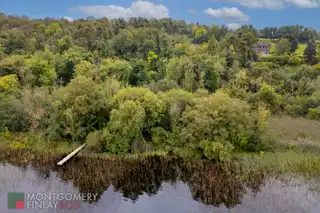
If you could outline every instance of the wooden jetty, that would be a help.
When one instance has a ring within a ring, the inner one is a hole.
[[[60,161],[56,164],[59,166],[61,166],[72,157],[75,155],[84,148],[87,144],[86,143],[82,145],[76,149]]]

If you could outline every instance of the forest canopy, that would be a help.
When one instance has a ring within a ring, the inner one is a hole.
[[[46,141],[87,141],[94,150],[116,154],[137,153],[158,150],[189,156],[200,157],[217,160],[229,160],[232,151],[259,151],[271,148],[271,140],[265,140],[265,124],[269,115],[282,114],[293,116],[305,116],[316,120],[320,120],[320,68],[317,44],[319,33],[312,29],[301,26],[267,27],[261,30],[245,25],[235,31],[229,30],[226,26],[191,24],[170,19],[157,19],[132,18],[127,21],[120,19],[115,20],[87,18],[70,22],[64,19],[30,19],[26,16],[20,17],[0,15],[0,131],[29,132],[40,134]],[[256,48],[259,38],[276,39],[278,55],[262,57],[257,54]],[[302,57],[295,54],[293,46],[301,43],[307,43]]]

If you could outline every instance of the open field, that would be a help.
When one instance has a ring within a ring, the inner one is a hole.
[[[302,56],[304,53],[304,51],[307,46],[307,44],[301,44],[301,42],[298,46],[298,49],[296,50],[296,54]]]

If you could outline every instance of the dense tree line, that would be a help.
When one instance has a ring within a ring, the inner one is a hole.
[[[320,119],[320,67],[312,56],[316,50],[311,41],[305,52],[307,64],[298,63],[295,55],[279,60],[265,61],[257,56],[255,46],[258,41],[259,32],[251,26],[244,26],[236,31],[230,31],[225,27],[214,26],[191,25],[169,19],[151,20],[131,17],[130,21],[87,18],[69,22],[63,19],[59,20],[52,19],[30,20],[26,17],[6,16],[1,14],[0,21],[0,131],[29,131],[42,135],[45,140],[88,141],[95,150],[117,154],[161,150],[189,156],[203,156],[209,159],[229,160],[232,150],[257,151],[270,148],[270,141],[265,138],[265,123],[269,114],[286,113],[295,116],[307,116],[314,119]]]
[[[264,38],[274,39],[285,38],[295,39],[299,42],[305,43],[309,41],[310,39],[314,39],[315,40],[320,39],[320,34],[315,29],[309,28],[299,25],[294,25],[296,26],[291,26],[271,27],[266,27],[260,30],[259,31],[259,37]]]

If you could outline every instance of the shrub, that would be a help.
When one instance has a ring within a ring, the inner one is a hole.
[[[288,65],[293,66],[298,66],[303,64],[303,59],[300,57],[293,55],[294,56],[290,56],[288,61]]]
[[[280,94],[276,93],[275,89],[270,85],[265,83],[262,83],[259,91],[254,95],[252,100],[250,101],[256,104],[259,103],[263,103],[269,109],[273,112],[277,111],[282,102],[282,97]]]
[[[313,68],[320,69],[320,63],[318,63],[312,66],[315,67]]]
[[[277,63],[269,62],[257,62],[253,63],[253,68],[265,67],[269,69],[274,69],[279,68],[279,65]]]
[[[262,62],[272,62],[278,64],[282,66],[288,64],[289,58],[289,56],[263,56],[259,58],[259,61]]]
[[[183,127],[181,131],[181,140],[184,141],[186,147],[190,147],[196,149],[201,148],[202,152],[206,150],[212,150],[204,155],[216,156],[214,150],[223,150],[223,152],[228,152],[234,147],[241,149],[246,149],[250,144],[255,142],[252,137],[255,130],[260,128],[256,118],[259,116],[253,116],[253,115],[248,104],[245,102],[238,99],[234,99],[223,93],[217,93],[204,98],[198,99],[194,107],[190,107],[182,114]],[[216,145],[208,145],[212,143],[221,143]],[[205,141],[200,145],[200,141]],[[222,154],[226,156],[228,154]]]
[[[49,92],[48,88],[37,88],[32,90],[28,89],[24,89],[22,93],[22,101],[24,108],[24,119],[26,119],[30,125],[29,130],[34,131],[36,130],[45,128],[47,124],[48,115],[52,108],[52,97],[49,93]]]
[[[251,77],[256,78],[262,77],[264,79],[269,82],[272,77],[272,72],[274,68],[272,65],[274,63],[268,62],[258,62],[254,64],[251,71],[248,73]]]
[[[15,96],[11,95],[0,95],[0,131],[7,127],[11,131],[28,131],[26,130],[34,131],[41,128],[45,127],[46,122],[47,114],[50,109],[51,103],[51,97],[47,89],[48,88],[37,88],[32,90],[28,89],[23,90],[18,92]]]
[[[207,159],[212,160],[214,159],[222,161],[230,161],[231,159],[231,153],[234,148],[230,143],[227,143],[223,144],[219,142],[214,142],[206,140],[200,142],[199,146],[202,150],[203,154]]]
[[[312,108],[308,109],[308,118],[316,120],[320,120],[320,107],[316,107],[318,108]]]
[[[7,94],[12,94],[17,92],[18,89],[19,91],[20,84],[18,78],[16,74],[10,74],[12,75],[7,75],[0,77],[0,93]]]
[[[314,92],[312,96],[308,97],[309,96],[304,96],[290,97],[285,100],[284,105],[284,111],[288,114],[292,116],[304,116],[308,113],[308,109],[311,108],[316,108],[319,106],[320,102],[320,95],[318,98],[318,91]]]
[[[24,66],[24,56],[20,55],[12,55],[5,58],[0,61],[0,76],[15,74],[20,78],[22,69]]]
[[[303,105],[294,104],[292,105],[287,105],[284,107],[284,111],[289,115],[294,117],[299,116],[303,116],[305,114],[305,110],[303,106]]]
[[[4,131],[6,128],[10,131],[25,131],[29,129],[30,124],[26,118],[25,115],[24,106],[21,100],[16,97],[12,96],[8,96],[0,95],[0,131]]]
[[[197,90],[196,90],[194,94],[195,94],[196,97],[205,97],[209,95],[209,91],[204,89],[199,89]]]
[[[307,65],[301,65],[300,67],[299,65],[297,72],[292,77],[293,79],[298,81],[299,80],[302,78],[315,79],[319,76],[320,76],[320,71],[311,66]]]

